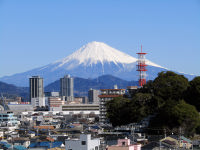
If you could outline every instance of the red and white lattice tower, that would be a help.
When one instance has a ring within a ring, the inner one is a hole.
[[[137,70],[139,73],[139,86],[142,87],[145,83],[146,85],[146,70],[147,72],[146,66],[147,66],[145,62],[145,56],[147,53],[142,52],[142,44],[141,46],[141,52],[137,53],[138,55],[138,59]]]

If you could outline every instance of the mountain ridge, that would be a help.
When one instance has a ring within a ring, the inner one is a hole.
[[[99,61],[102,65],[105,62],[112,62],[115,64],[119,63],[123,64],[128,64],[137,62],[137,58],[136,58],[118,50],[104,43],[100,42],[93,41],[83,46],[79,49],[63,59],[57,61],[52,64],[60,63],[59,66],[59,67],[73,60],[77,60],[79,65],[81,64],[88,65],[97,64]],[[165,68],[152,62],[148,60],[147,59],[147,64],[153,66],[163,68]]]
[[[11,84],[14,84],[18,86],[28,86],[28,81],[31,76],[39,75],[44,78],[44,85],[47,85],[57,80],[67,74],[78,77],[85,78],[96,78],[100,76],[110,74],[128,81],[134,80],[138,80],[138,73],[136,70],[137,59],[131,56],[109,46],[101,42],[92,42],[83,46],[79,49],[70,55],[62,59],[41,67],[36,68],[25,72],[12,75],[13,76],[8,76],[0,78],[1,81]],[[147,69],[147,80],[153,80],[157,76],[158,72],[169,70],[146,59],[146,63],[148,64]]]
[[[26,99],[27,99],[29,95],[28,94],[28,87],[18,87],[12,84],[8,84],[4,82],[1,82],[0,80],[0,95],[1,93],[3,97],[4,96],[8,98],[13,98],[19,96],[21,96],[25,98]]]
[[[75,96],[87,96],[88,92],[90,88],[98,90],[103,89],[110,89],[114,88],[115,83],[119,88],[127,89],[125,88],[128,86],[133,86],[137,85],[137,81],[127,81],[111,75],[104,75],[94,79],[87,79],[76,77],[74,77],[74,92]],[[45,91],[60,91],[60,80],[57,80],[52,83],[51,83],[45,87]]]
[[[115,84],[117,84],[119,88],[125,88],[128,86],[133,85],[137,85],[137,81],[128,81],[115,77],[111,75],[105,75],[94,79],[86,79],[77,77],[73,77],[74,79],[74,92],[75,96],[87,96],[88,91],[90,88],[100,90],[98,89],[113,88]],[[14,98],[18,96],[20,96],[27,101],[29,96],[29,88],[27,87],[17,87],[14,85],[5,83],[0,81],[0,94],[2,94],[8,98]],[[43,91],[48,92],[55,91],[59,92],[60,90],[60,80],[57,80],[53,82],[44,87],[45,90]]]

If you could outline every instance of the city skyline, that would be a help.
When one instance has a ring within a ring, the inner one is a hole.
[[[22,0],[18,1],[6,1],[2,0],[0,3],[0,17],[2,21],[0,23],[0,38],[1,60],[0,66],[2,69],[0,77],[28,71],[28,70],[43,66],[69,55],[84,45],[92,41],[98,41],[103,42],[113,47],[134,57],[137,57],[136,53],[140,50],[140,46],[142,43],[144,51],[148,53],[147,58],[155,63],[172,70],[191,74],[200,75],[200,70],[197,69],[200,64],[198,57],[200,54],[200,28],[199,30],[200,22],[200,2],[196,0],[192,1],[181,0],[175,1],[170,0],[166,2],[155,0],[150,2],[146,1],[96,1],[75,1],[71,2],[67,1],[26,1]]]

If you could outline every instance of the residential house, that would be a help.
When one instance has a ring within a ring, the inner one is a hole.
[[[190,149],[192,146],[192,141],[183,136],[182,136],[170,135],[172,136],[165,137],[165,138],[160,140],[162,144],[162,145],[166,145],[174,148],[179,148]]]
[[[153,141],[155,142],[151,142],[143,146],[142,146],[141,150],[168,150],[173,148],[168,147],[170,146],[162,145],[161,142],[157,142]]]
[[[65,142],[65,144],[66,150],[99,150],[100,144],[100,140],[99,138],[93,139],[92,139],[90,134],[81,134],[79,139],[67,139]]]
[[[19,145],[23,146],[27,148],[30,144],[30,142],[29,138],[19,137],[15,138],[14,139],[13,137],[12,142],[14,145]]]
[[[124,138],[126,139],[118,139],[118,141],[117,145],[108,146],[107,149],[108,150],[141,150],[141,144],[131,144],[131,143],[130,139]]]

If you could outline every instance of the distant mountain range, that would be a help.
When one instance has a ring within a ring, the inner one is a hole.
[[[85,45],[78,50],[63,59],[49,64],[45,66],[41,67],[25,72],[3,77],[0,80],[7,83],[17,85],[15,86],[27,87],[29,82],[29,78],[32,76],[38,75],[44,78],[44,84],[45,86],[57,80],[67,74],[70,74],[71,76],[83,78],[87,79],[88,78],[96,78],[103,75],[112,75],[128,81],[134,80],[138,80],[138,73],[136,70],[137,58],[135,58],[100,42],[92,42]],[[147,80],[152,80],[156,77],[159,72],[164,71],[169,70],[148,60],[146,60],[146,64],[148,65],[147,70],[148,68],[147,75]],[[187,78],[191,79],[195,76],[192,75],[184,74]]]
[[[28,92],[29,88],[27,87],[18,87],[14,85],[5,83],[0,81],[0,92],[1,96],[4,96],[8,98],[13,98],[17,96],[19,96],[23,97],[27,99],[28,97]]]
[[[90,88],[95,89],[106,89],[113,88],[115,84],[119,87],[117,88],[122,88],[126,89],[127,86],[132,86],[137,85],[137,82],[135,81],[129,81],[123,80],[119,78],[115,77],[111,75],[106,75],[93,79],[87,79],[76,77],[74,79],[74,92],[75,96],[87,96],[88,92],[88,91]],[[21,96],[25,98],[26,99],[28,99],[28,93],[29,95],[28,87],[17,87],[13,85],[2,82],[0,82],[0,93],[8,97],[12,97]],[[50,84],[45,87],[45,92],[56,91],[60,91],[60,81],[58,80]]]
[[[126,89],[127,86],[132,86],[137,85],[137,81],[129,81],[123,80],[119,78],[115,77],[111,75],[106,75],[93,79],[85,79],[77,77],[74,78],[74,92],[75,96],[87,96],[88,92],[88,91],[90,88],[95,89],[107,89],[114,88],[114,85],[117,85],[119,89],[120,88]],[[58,80],[50,84],[45,87],[45,91],[60,91],[60,81]]]

